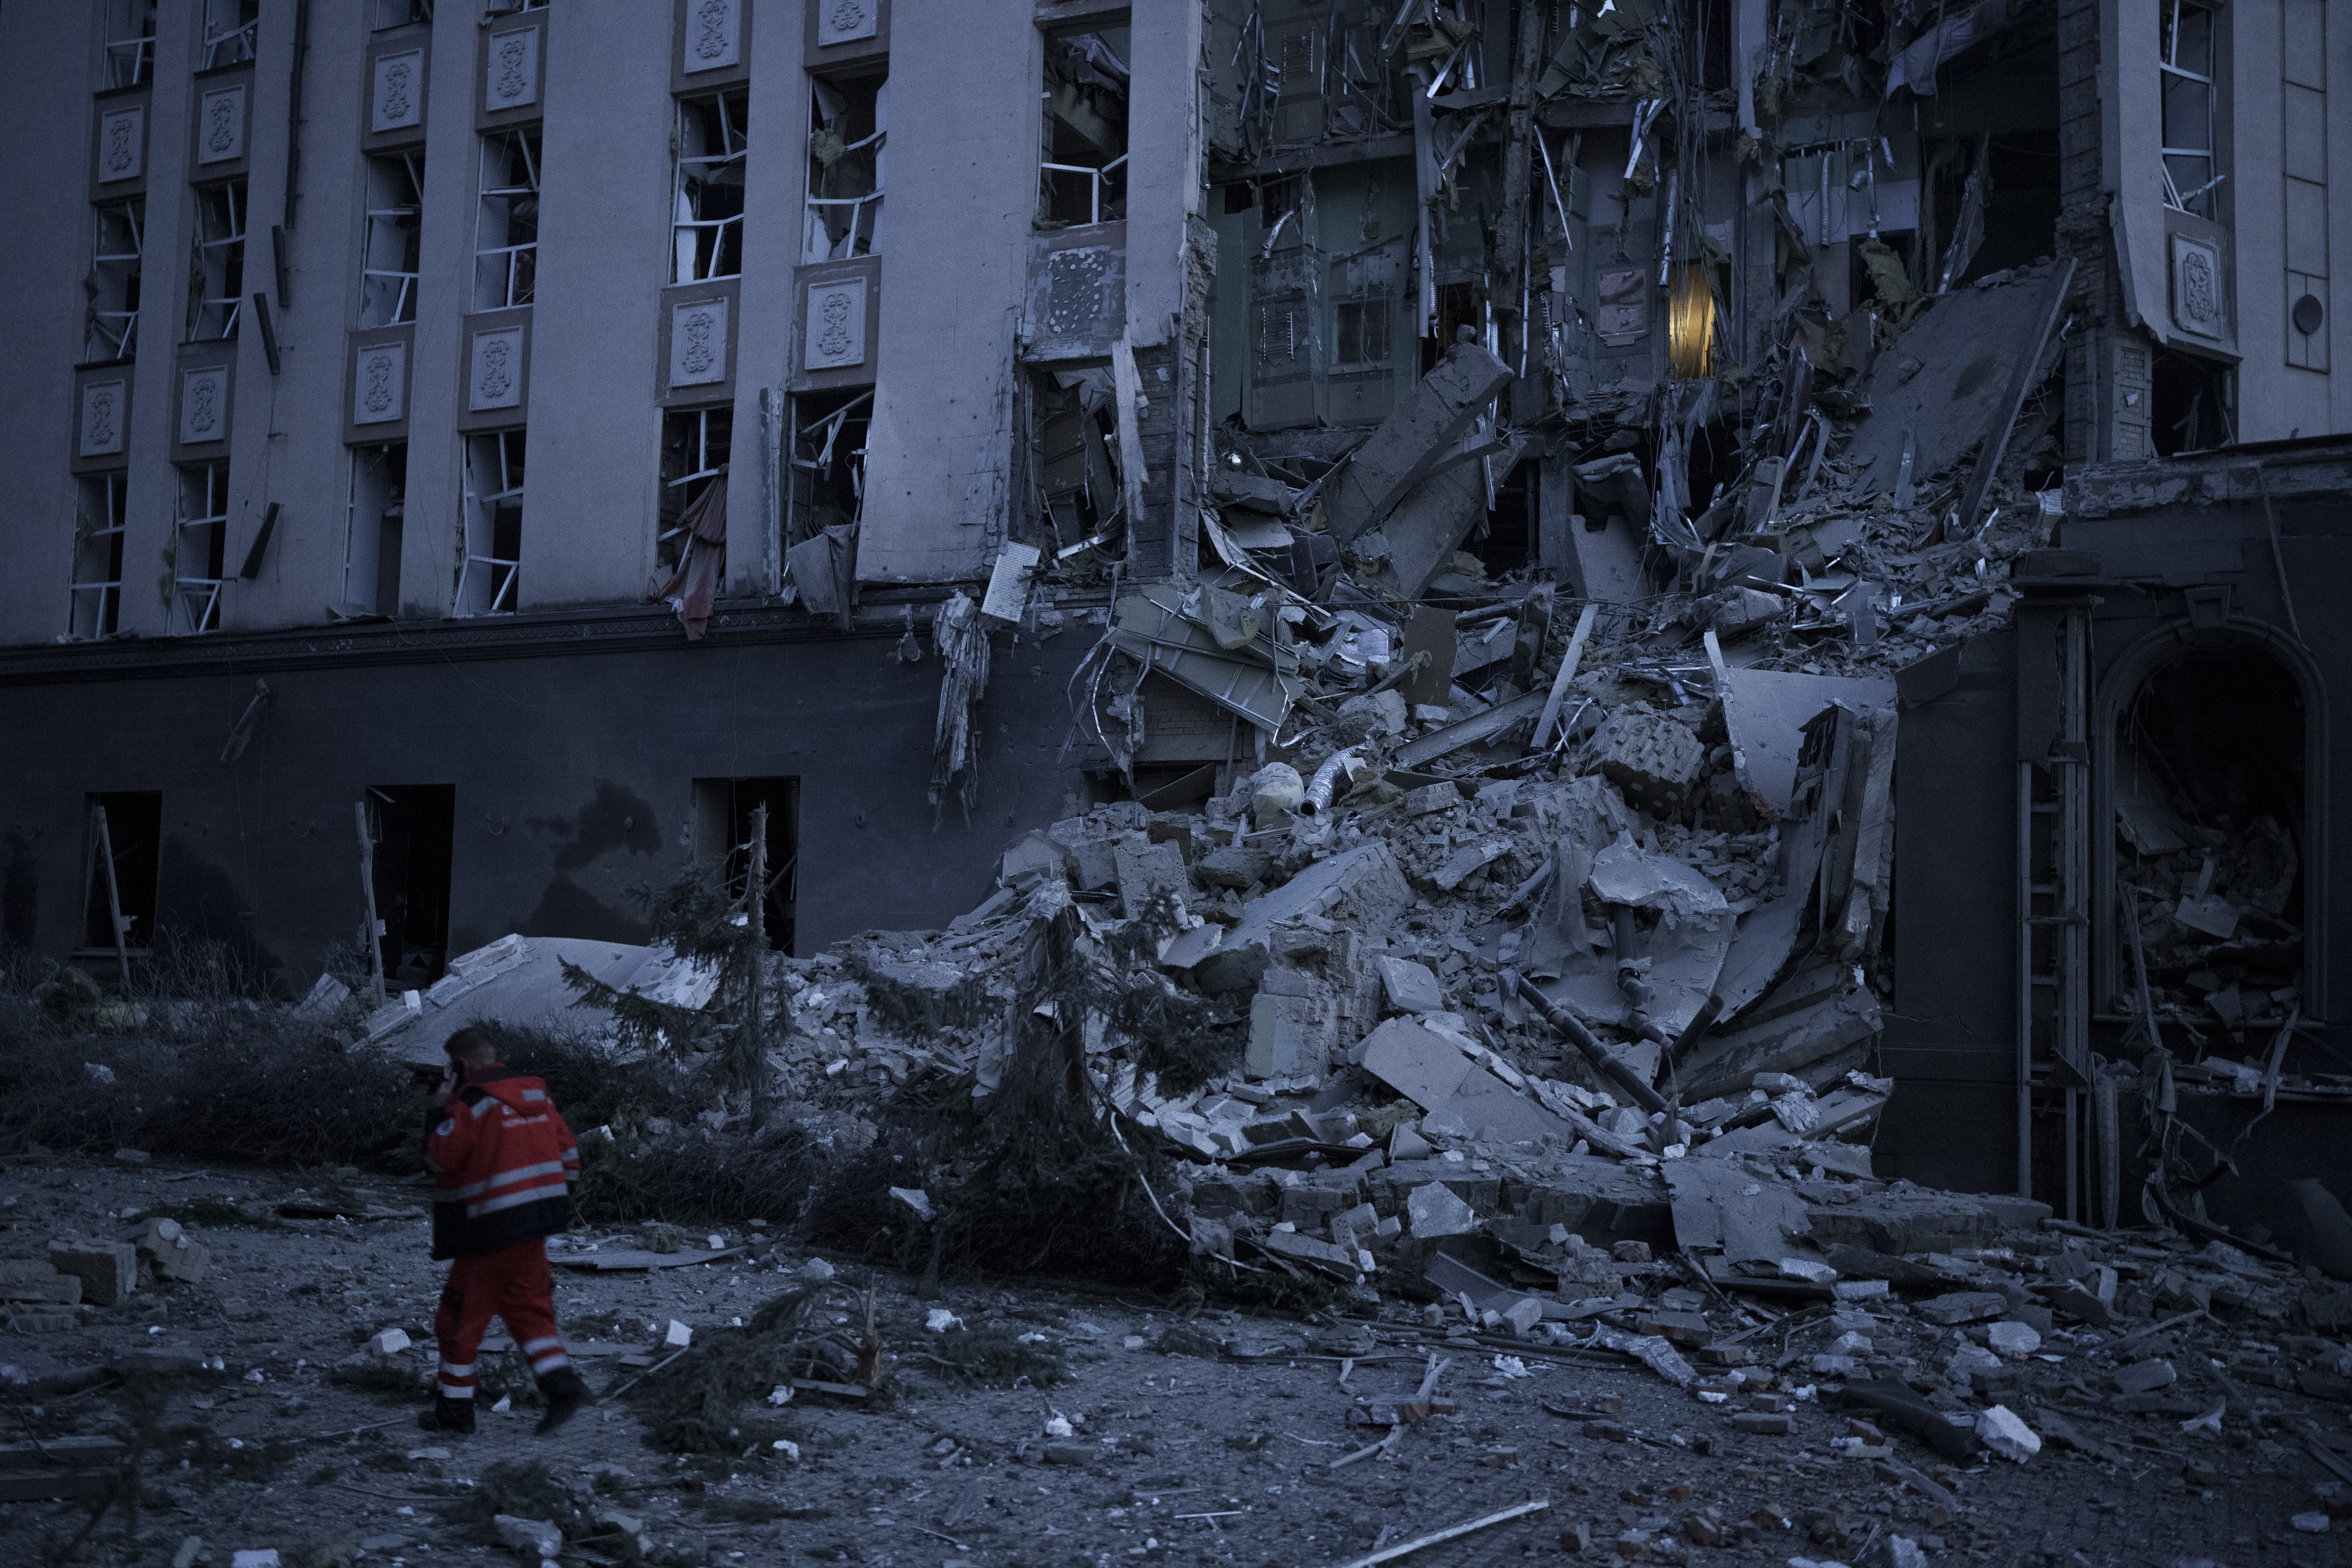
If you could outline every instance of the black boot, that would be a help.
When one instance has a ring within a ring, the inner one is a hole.
[[[436,1395],[432,1409],[419,1416],[418,1425],[424,1430],[466,1435],[471,1435],[476,1429],[474,1405],[472,1400],[457,1400]]]
[[[548,1435],[570,1420],[583,1406],[595,1402],[589,1389],[574,1370],[567,1366],[551,1372],[538,1380],[539,1388],[547,1401],[547,1410],[537,1428],[538,1435]]]

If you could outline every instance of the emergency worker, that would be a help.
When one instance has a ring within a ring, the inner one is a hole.
[[[431,1258],[453,1260],[434,1321],[440,1359],[434,1406],[418,1420],[426,1430],[468,1434],[474,1430],[478,1349],[491,1317],[500,1317],[530,1365],[548,1405],[537,1432],[548,1435],[593,1399],[558,1338],[544,1237],[566,1229],[572,1217],[572,1189],[581,1174],[577,1144],[541,1079],[514,1072],[497,1060],[495,1047],[484,1031],[467,1026],[445,1042],[450,1068],[434,1095],[425,1159],[436,1179]]]

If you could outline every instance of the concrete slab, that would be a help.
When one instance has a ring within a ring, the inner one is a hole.
[[[1430,1030],[1405,1019],[1392,1019],[1378,1027],[1362,1044],[1360,1066],[1430,1112],[1451,1111],[1475,1134],[1490,1129],[1505,1142],[1573,1140],[1568,1124],[1519,1094],[1462,1054],[1460,1049]]]
[[[438,1068],[444,1064],[443,1042],[461,1026],[484,1020],[549,1027],[598,1024],[607,1016],[594,1009],[572,1010],[577,995],[563,983],[562,963],[568,962],[622,991],[634,988],[651,999],[694,1009],[705,1005],[715,987],[718,975],[676,962],[667,948],[561,938],[509,937],[453,961],[446,977],[423,994],[421,1010],[370,1042],[404,1064]]]

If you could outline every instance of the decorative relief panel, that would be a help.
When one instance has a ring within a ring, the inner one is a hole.
[[[1107,282],[1120,280],[1121,275],[1112,268],[1118,253],[1106,247],[1089,247],[1055,251],[1049,256],[1045,323],[1048,332],[1056,338],[1085,337],[1094,334],[1110,302],[1105,298]]]
[[[2178,233],[2171,235],[2172,312],[2176,324],[2183,331],[2201,336],[2219,339],[2228,335],[2218,247]]]
[[[375,61],[371,105],[370,132],[378,133],[418,126],[422,121],[425,77],[425,52],[421,47],[379,56]]]
[[[352,421],[356,426],[400,421],[404,416],[405,343],[398,341],[361,346],[355,357]]]
[[[124,432],[127,420],[126,381],[116,380],[86,384],[82,388],[78,454],[87,458],[121,454],[124,449]]]
[[[238,160],[246,155],[247,84],[240,83],[203,93],[201,98],[195,161],[199,165]]]
[[[181,445],[195,445],[224,440],[228,433],[229,370],[225,364],[184,370],[181,392],[179,438]]]
[[[866,279],[858,277],[809,285],[804,331],[803,363],[807,372],[863,365],[866,358]]]
[[[468,386],[468,408],[477,411],[520,406],[523,366],[523,328],[518,325],[474,333]]]
[[[539,101],[539,27],[532,26],[491,34],[486,60],[485,109],[492,112],[525,108]]]
[[[728,301],[722,298],[675,305],[673,311],[669,363],[669,384],[673,387],[722,383],[728,377]]]
[[[817,0],[817,42],[821,47],[873,37],[877,31],[879,0]]]
[[[683,73],[689,74],[733,66],[740,58],[740,0],[688,0],[683,44]]]
[[[135,103],[105,111],[100,117],[99,149],[100,184],[139,178],[144,174],[145,104]]]

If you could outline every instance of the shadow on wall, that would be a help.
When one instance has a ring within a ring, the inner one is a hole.
[[[37,935],[38,906],[38,880],[31,844],[21,833],[12,832],[5,837],[6,865],[0,872],[0,945],[21,950],[33,947]]]
[[[607,854],[621,851],[651,857],[658,852],[661,844],[653,808],[643,799],[608,780],[597,780],[594,796],[572,819],[538,817],[527,818],[530,828],[558,842],[551,864],[558,872],[582,869]]]
[[[283,961],[259,942],[255,932],[255,912],[227,872],[199,858],[184,838],[173,836],[164,837],[158,868],[156,927],[189,939],[219,943],[245,974],[257,981],[282,981]]]
[[[574,938],[643,946],[650,942],[650,928],[645,921],[631,917],[595,898],[568,877],[560,875],[547,888],[537,906],[518,928],[526,936]]]

